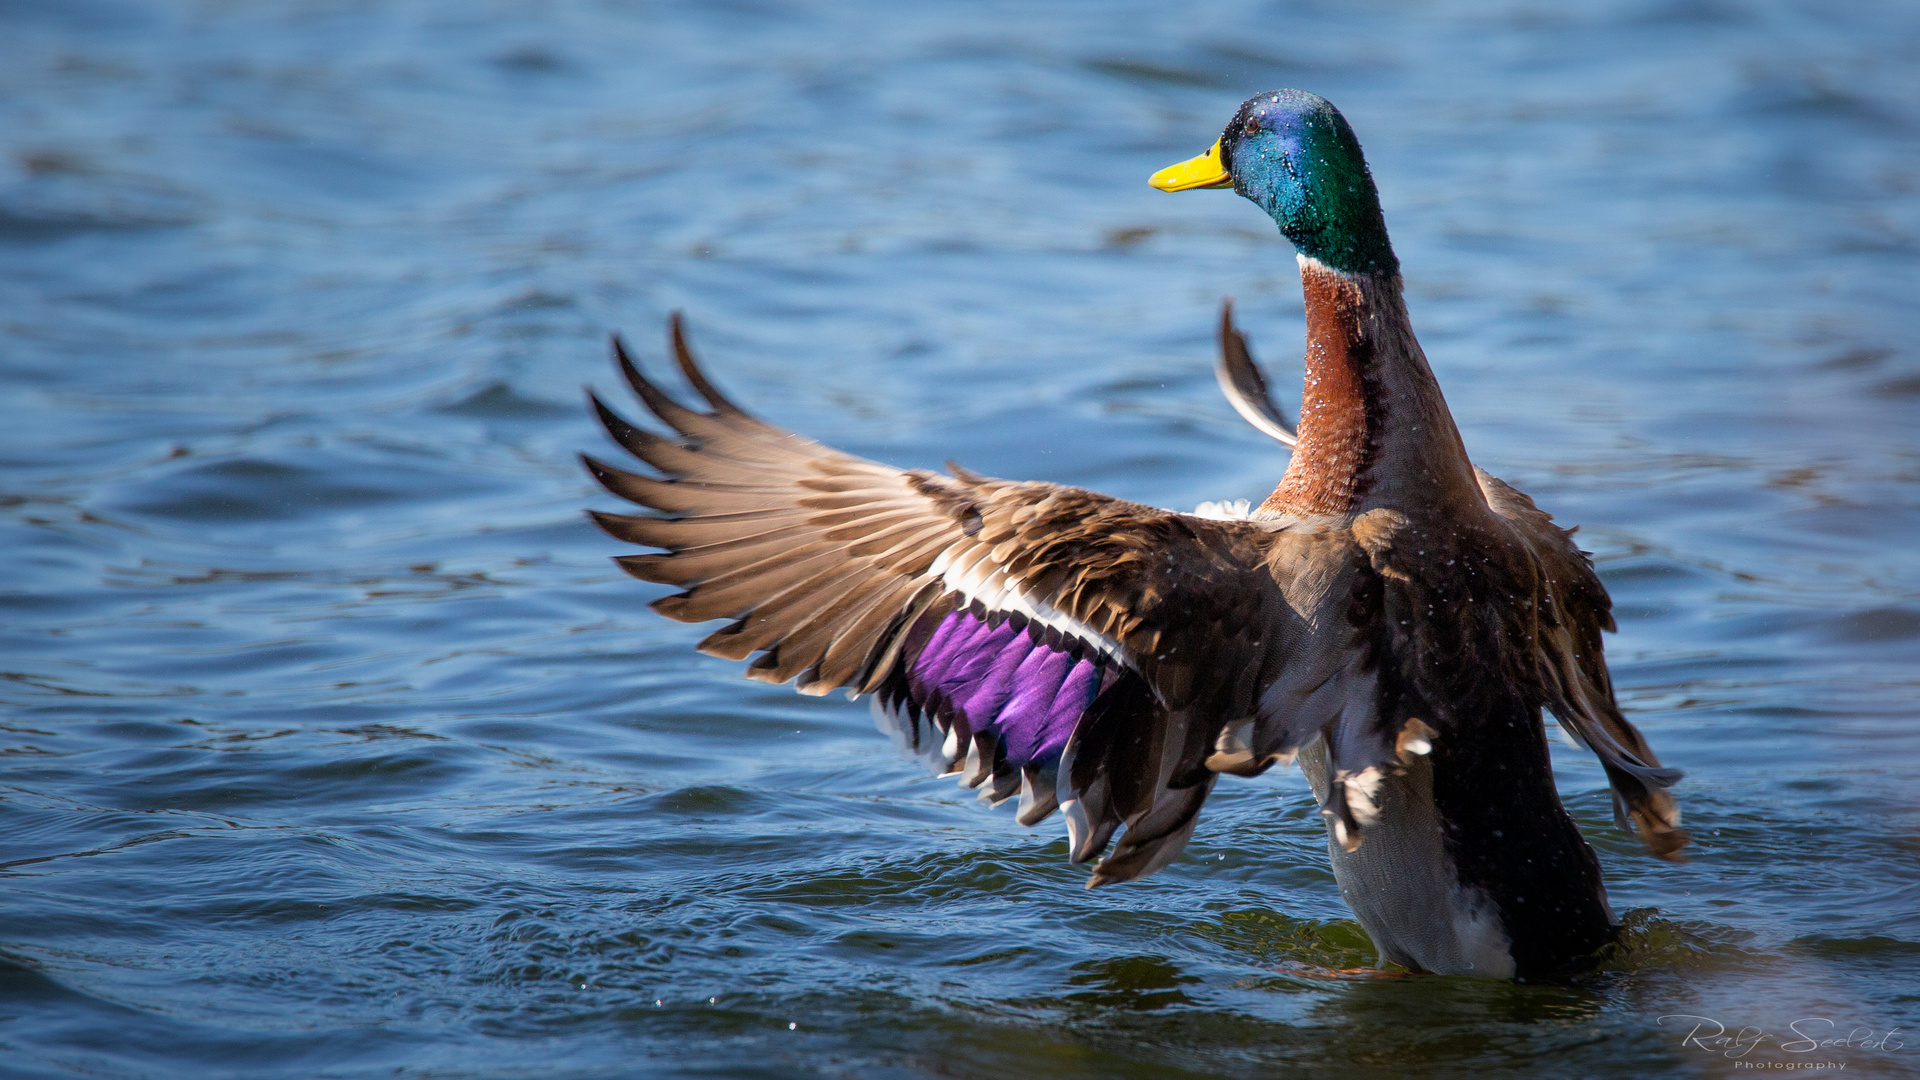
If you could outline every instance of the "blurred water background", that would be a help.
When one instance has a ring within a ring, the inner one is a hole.
[[[1845,1061],[1847,1076],[1920,1073],[1920,1044],[1857,1034],[1920,1027],[1920,552],[1920,77],[1920,7],[1900,0],[1693,0],[894,4],[874,2],[6,0],[0,12],[0,1073],[8,1077],[1005,1077],[1738,1075],[1735,1059],[1684,1043],[1688,1014],[1769,1033],[1744,1061]],[[1334,976],[1372,960],[1327,871],[1321,828],[1298,772],[1221,784],[1185,857],[1149,882],[1085,892],[1054,819],[1032,833],[892,753],[860,705],[757,685],[690,648],[704,631],[655,618],[580,510],[607,506],[572,457],[602,447],[578,387],[611,384],[604,335],[622,328],[657,362],[664,314],[683,307],[720,383],[776,422],[882,461],[1063,481],[1174,508],[1267,492],[1286,459],[1220,401],[1209,369],[1217,304],[1231,294],[1285,398],[1295,399],[1302,323],[1292,252],[1259,211],[1226,191],[1163,196],[1146,175],[1205,148],[1242,98],[1283,85],[1315,90],[1341,106],[1367,147],[1406,274],[1412,314],[1477,461],[1584,530],[1621,615],[1609,652],[1625,706],[1683,782],[1693,861],[1657,864],[1611,826],[1599,768],[1559,745],[1560,788],[1600,852],[1632,947],[1600,973],[1562,986]],[[1787,1024],[1810,1016],[1854,1043],[1795,1054]]]

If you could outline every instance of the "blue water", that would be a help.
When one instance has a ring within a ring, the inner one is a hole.
[[[1844,1075],[1920,1075],[1920,999],[1920,343],[1920,9],[1902,0],[1019,4],[19,1],[0,4],[0,1073],[8,1077],[1110,1077],[1746,1075],[1739,1062],[1845,1063]],[[618,327],[657,361],[664,314],[682,307],[720,382],[776,422],[879,460],[1076,483],[1163,506],[1265,494],[1285,457],[1220,401],[1209,369],[1218,301],[1230,294],[1285,397],[1296,393],[1302,323],[1292,254],[1258,210],[1224,191],[1161,195],[1144,177],[1205,147],[1243,97],[1281,85],[1318,91],[1342,107],[1370,153],[1421,335],[1476,460],[1584,531],[1621,615],[1609,652],[1624,704],[1683,782],[1693,861],[1659,864],[1611,826],[1599,768],[1558,745],[1561,791],[1599,850],[1632,946],[1603,972],[1562,987],[1340,974],[1373,958],[1327,871],[1321,828],[1298,772],[1220,785],[1184,858],[1148,882],[1085,892],[1055,819],[1032,833],[892,753],[860,705],[755,684],[690,648],[704,630],[658,620],[580,510],[609,507],[572,458],[603,447],[577,390],[611,383],[603,337]],[[1766,1034],[1737,1061],[1674,1013]],[[1794,1051],[1789,1023],[1809,1017],[1852,1045]]]

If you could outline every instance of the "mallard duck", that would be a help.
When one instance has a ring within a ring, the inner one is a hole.
[[[1221,381],[1237,410],[1293,449],[1277,489],[1249,512],[1176,513],[1056,484],[900,469],[851,456],[761,421],[721,395],[693,358],[676,314],[669,347],[704,408],[681,405],[642,374],[616,336],[618,369],[670,436],[632,425],[593,396],[591,404],[613,439],[660,475],[644,475],[583,459],[607,491],[658,514],[590,513],[613,538],[660,550],[616,559],[634,577],[680,588],[651,607],[676,621],[729,620],[698,648],[748,665],[750,679],[871,698],[880,723],[907,749],[996,804],[1017,798],[1021,824],[1064,817],[1073,863],[1093,863],[1089,887],[1143,877],[1180,854],[1219,775],[1253,776],[1297,758],[1323,810],[1333,868],[1343,895],[1385,962],[1432,973],[1530,977],[1577,966],[1617,933],[1597,858],[1556,796],[1542,708],[1604,763],[1620,824],[1669,859],[1687,842],[1668,788],[1677,780],[1617,708],[1601,646],[1611,603],[1586,554],[1523,494],[1473,466],[1411,327],[1374,183],[1350,125],[1328,101],[1288,89],[1247,100],[1208,152],[1153,176],[1160,190],[1231,187],[1266,211],[1297,249],[1307,313],[1306,383],[1297,433],[1274,404],[1227,308],[1220,323]]]

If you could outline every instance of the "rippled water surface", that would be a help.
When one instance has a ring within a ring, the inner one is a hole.
[[[1920,1074],[1920,1038],[1870,1040],[1920,1023],[1920,667],[1920,76],[1920,8],[1883,2],[995,4],[11,0],[0,7],[0,1075],[28,1077],[1132,1076],[1741,1076],[1733,1059],[1684,1042],[1691,1014],[1768,1033],[1745,1061],[1846,1063],[1846,1075]],[[1599,974],[1559,986],[1342,975],[1373,956],[1339,899],[1300,774],[1221,784],[1185,857],[1148,882],[1086,892],[1054,820],[1032,833],[892,753],[859,705],[755,684],[690,648],[704,631],[655,618],[580,510],[607,506],[572,458],[602,446],[577,390],[610,383],[603,337],[622,328],[657,361],[663,316],[682,307],[721,382],[777,422],[884,461],[1071,482],[1163,506],[1265,494],[1286,459],[1220,401],[1209,370],[1216,305],[1228,294],[1290,399],[1303,329],[1292,253],[1255,208],[1223,191],[1166,196],[1144,186],[1149,171],[1203,149],[1244,96],[1282,85],[1319,91],[1344,109],[1370,152],[1421,334],[1476,460],[1580,525],[1619,607],[1612,665],[1628,710],[1684,781],[1693,861],[1657,864],[1611,826],[1599,768],[1560,745],[1560,788],[1600,852],[1632,946]],[[1811,1016],[1853,1045],[1794,1053],[1787,1024]]]

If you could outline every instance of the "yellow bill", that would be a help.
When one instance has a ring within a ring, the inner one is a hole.
[[[1171,192],[1200,188],[1232,187],[1232,178],[1220,161],[1220,144],[1217,140],[1206,153],[1158,171],[1151,176],[1149,182],[1156,189]]]

